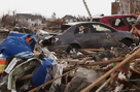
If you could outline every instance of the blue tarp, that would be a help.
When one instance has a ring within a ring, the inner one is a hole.
[[[38,70],[33,74],[32,81],[35,86],[39,86],[43,84],[52,79],[52,73],[51,75],[52,71],[52,68],[53,70],[52,65],[57,64],[57,62],[53,60],[48,58],[44,58],[43,61],[40,66]]]
[[[2,53],[7,55],[10,56],[19,56],[25,58],[23,57],[27,58],[31,57],[33,54],[34,47],[35,45],[35,41],[31,46],[27,43],[26,38],[31,34],[16,33],[10,33],[8,37],[5,39],[4,40],[1,44],[0,47],[0,51],[1,55]]]

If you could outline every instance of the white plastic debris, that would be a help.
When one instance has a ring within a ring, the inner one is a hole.
[[[62,75],[63,71],[63,64],[57,64],[53,66],[53,78],[56,78]],[[58,79],[52,83],[51,88],[50,86],[49,92],[55,92],[55,87],[53,87],[61,84],[61,78]]]
[[[5,70],[5,72],[9,74],[11,71],[15,66],[19,60],[20,59],[14,58],[10,63],[10,65],[9,63]]]
[[[0,54],[0,58],[4,57],[2,56],[4,55]]]
[[[47,56],[49,57],[47,58],[54,59],[54,60],[58,58],[56,57],[54,52],[50,52],[45,46],[44,48],[42,48],[43,53]]]
[[[114,91],[115,92],[119,92],[123,89],[124,85],[122,83],[121,85],[116,87]]]
[[[79,56],[80,55],[84,55],[80,52],[78,52],[77,55]]]
[[[124,73],[122,72],[121,71],[118,75],[118,78],[124,80],[122,79],[126,79],[126,77]]]

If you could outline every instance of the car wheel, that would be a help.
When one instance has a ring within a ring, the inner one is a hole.
[[[130,40],[122,40],[121,42],[128,46],[128,47],[132,45],[133,42]]]
[[[69,46],[68,47],[66,52],[69,54],[76,54],[77,53],[79,48],[81,47],[77,45],[71,45]]]

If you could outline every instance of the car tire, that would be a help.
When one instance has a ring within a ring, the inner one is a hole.
[[[133,43],[131,40],[122,40],[121,42],[125,44],[126,46],[130,47]]]
[[[75,54],[79,51],[77,50],[81,47],[78,45],[72,45],[68,46],[68,47],[66,51],[68,54]]]

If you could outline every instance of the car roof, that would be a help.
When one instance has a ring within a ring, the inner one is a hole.
[[[126,14],[122,15],[123,14],[117,14],[116,15],[104,16],[100,16],[92,18],[94,19],[98,19],[105,18],[109,18],[122,17],[130,17],[135,15],[131,14],[128,14],[130,15]]]
[[[98,22],[93,22],[86,21],[82,22],[73,22],[66,24],[63,25],[67,25],[72,26],[75,25],[79,24],[92,23],[96,23]]]
[[[97,24],[98,23],[99,24],[103,24],[107,26],[109,25],[106,25],[106,24],[99,22],[95,22],[85,21],[83,22],[76,22],[65,24],[64,23],[64,27],[66,24],[68,26],[72,26],[80,24],[84,24],[88,23],[88,24],[92,23],[91,24],[93,23]],[[114,29],[113,27],[109,26],[109,27],[113,28]],[[116,30],[116,29],[115,28],[115,30]]]

